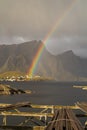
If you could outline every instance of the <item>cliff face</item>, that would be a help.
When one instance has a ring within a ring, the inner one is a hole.
[[[6,45],[0,45],[0,74],[1,72],[10,71],[19,71],[26,72],[28,69],[37,51],[37,50],[41,43],[39,40],[39,42],[35,41],[30,41],[32,42],[27,42],[22,44]]]
[[[51,55],[45,48],[40,59],[36,68],[35,74],[48,77],[52,77],[59,81],[66,81],[81,80],[85,80],[87,76],[87,68],[86,70],[87,64],[87,59],[84,59],[79,57],[74,54],[71,50],[63,53],[59,55],[55,56]],[[9,71],[17,71],[24,72],[26,73],[37,51],[40,45],[43,44],[41,41],[30,41],[32,42],[28,42],[16,45],[17,44],[11,45],[0,45],[0,73],[1,73]]]

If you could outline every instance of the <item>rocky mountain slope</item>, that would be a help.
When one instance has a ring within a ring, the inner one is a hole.
[[[87,60],[86,58],[82,58],[78,56],[77,56],[70,50],[59,55],[55,56],[49,53],[45,48],[43,51],[42,55],[39,61],[35,71],[35,75],[45,76],[47,77],[51,77],[59,81],[62,81],[85,80],[87,79]],[[18,71],[26,73],[29,68],[32,61],[40,45],[43,44],[41,41],[29,41],[31,42],[22,43],[22,44],[4,45],[0,45],[0,73],[6,72],[9,71]]]

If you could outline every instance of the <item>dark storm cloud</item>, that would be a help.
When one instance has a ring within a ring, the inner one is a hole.
[[[27,35],[33,37],[38,37],[46,35],[46,34],[50,29],[59,17],[66,11],[74,0],[65,0],[67,1],[59,0],[0,0],[0,27],[1,31],[0,32],[3,36],[4,34],[9,35]],[[71,18],[67,17],[69,22],[67,23],[67,20],[65,21],[68,25],[69,26],[71,26],[72,22],[72,20],[70,20]],[[64,30],[68,29],[70,31],[69,27],[66,28],[65,24],[61,25],[65,27],[63,27]],[[76,28],[77,25],[75,26],[75,23],[78,20],[75,18],[77,20],[75,21],[73,21],[73,23]],[[73,17],[71,16],[72,18],[77,17],[72,13]],[[77,14],[79,13],[78,11]],[[71,23],[70,25],[68,24]],[[63,32],[62,28],[61,29]],[[80,24],[80,21],[79,22]]]
[[[87,0],[0,0],[0,43],[10,43],[21,42],[26,40],[39,39],[44,39],[44,36],[46,36],[50,29],[53,28],[53,27],[58,20],[60,20],[61,16],[65,13],[65,17],[63,18],[62,18],[61,22],[54,32],[50,39],[51,43],[47,44],[48,51],[49,50],[49,48],[52,53],[54,52],[57,54],[60,50],[61,52],[64,50],[73,49],[76,53],[77,49],[79,53],[82,50],[86,50],[87,46],[87,37],[86,39],[87,33]],[[66,12],[70,7],[73,2],[73,6],[71,10],[67,13]]]
[[[50,27],[52,23],[55,19],[55,11],[53,11],[53,4],[54,2],[47,0],[49,1],[37,0],[38,1],[32,0],[1,0],[0,3],[0,23],[1,27],[0,27],[2,31],[0,31],[1,34],[12,35],[17,34],[24,35],[28,35],[29,32],[30,36],[36,35],[37,37],[37,31],[38,33],[39,38],[41,33],[42,35],[44,31],[45,33]],[[55,1],[56,3],[58,2],[56,1]],[[50,3],[50,7],[49,5]]]

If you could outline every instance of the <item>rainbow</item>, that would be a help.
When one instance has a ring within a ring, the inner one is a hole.
[[[40,47],[39,47],[35,56],[31,64],[27,73],[28,76],[33,76],[34,73],[39,60],[40,60],[40,58],[44,49],[45,45],[45,43],[46,45],[49,39],[55,31],[57,28],[58,30],[58,28],[63,21],[64,19],[70,12],[76,3],[77,0],[73,0],[73,1],[70,5],[66,11],[64,11],[64,13],[59,17],[61,18],[58,18],[56,23],[54,23],[54,24],[43,40],[43,42],[44,44],[41,43]]]

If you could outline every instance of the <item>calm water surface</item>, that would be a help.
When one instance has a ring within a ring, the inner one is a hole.
[[[87,85],[87,83],[85,82],[76,83],[74,82],[71,83],[67,82],[3,82],[4,84],[8,84],[12,87],[25,90],[31,90],[32,92],[32,94],[22,94],[18,95],[0,96],[0,102],[7,103],[12,103],[28,101],[34,104],[42,104],[57,105],[57,104],[64,105],[72,105],[78,101],[80,102],[87,101],[87,91],[77,88],[73,88],[73,85]]]

